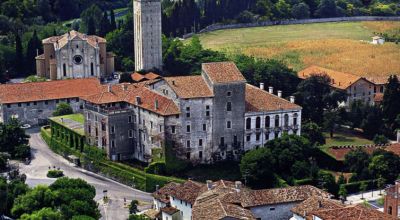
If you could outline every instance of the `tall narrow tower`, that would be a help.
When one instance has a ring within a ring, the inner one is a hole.
[[[152,68],[162,69],[162,57],[161,18],[161,0],[134,0],[134,31],[135,53],[135,71],[154,69]]]

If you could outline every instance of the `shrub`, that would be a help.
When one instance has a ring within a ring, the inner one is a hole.
[[[388,144],[389,142],[388,138],[383,135],[378,135],[378,134],[374,136],[373,141],[375,144]]]
[[[367,186],[366,190],[370,190],[376,188],[377,182],[378,181],[370,180],[365,180],[367,181],[362,181],[354,182],[346,184],[341,184],[341,186],[344,186],[348,194],[351,194],[356,193],[360,191],[360,187],[362,183],[366,184]]]
[[[165,162],[154,162],[149,165],[149,166],[145,168],[145,172],[147,173],[154,174],[165,174],[166,172],[166,166]]]
[[[59,170],[49,170],[47,174],[47,177],[52,178],[58,178],[64,176],[63,171]]]

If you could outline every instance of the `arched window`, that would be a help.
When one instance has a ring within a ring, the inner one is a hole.
[[[298,124],[298,120],[297,122],[298,118],[298,114],[296,112],[293,116],[293,125],[297,125]]]
[[[94,66],[92,62],[90,66],[91,70],[91,76],[94,76]]]
[[[256,119],[256,128],[261,128],[261,119],[262,118],[258,117]]]
[[[279,121],[280,119],[279,120],[279,115],[276,115],[275,118],[275,127],[279,127],[279,123],[280,125]]]
[[[287,127],[289,123],[289,116],[290,115],[286,114],[284,116],[284,126]]]
[[[66,69],[66,64],[63,64],[63,76],[66,77],[67,76]]]
[[[246,121],[246,129],[249,130],[251,129],[251,118],[247,118]]]
[[[268,128],[270,127],[270,118],[268,115],[265,119],[265,127]]]

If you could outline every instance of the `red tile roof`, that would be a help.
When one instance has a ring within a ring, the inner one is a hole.
[[[341,208],[345,206],[339,202],[340,201],[324,198],[322,198],[317,196],[313,196],[309,198],[293,207],[291,210],[294,213],[305,218],[310,212],[319,210],[324,209],[332,209]]]
[[[321,75],[325,74],[329,76],[330,77],[332,81],[331,86],[332,86],[339,89],[346,89],[357,81],[363,78],[361,77],[353,74],[341,72],[313,65],[303,70],[298,73],[298,77],[302,79],[306,79],[313,75]]]
[[[8,84],[4,84],[0,85],[0,103],[4,104],[24,102],[40,101],[70,98],[74,98],[96,94],[100,91],[100,83],[98,79],[92,78],[86,79],[74,79],[53,81],[41,82],[26,83]]]
[[[161,76],[152,72],[150,72],[146,74],[145,73],[144,77],[149,80],[152,80],[161,78]]]
[[[203,184],[199,183],[189,180],[184,183],[179,185],[175,190],[172,190],[170,196],[187,202],[193,205],[200,191],[200,190],[203,186]]]
[[[179,212],[179,210],[173,207],[163,207],[162,209],[161,207],[161,212],[165,213],[169,215],[172,215],[178,212]]]
[[[274,111],[283,109],[288,110],[300,110],[301,106],[294,104],[287,100],[274,95],[267,92],[249,84],[246,84],[246,96],[245,94],[246,102],[246,112],[251,112],[270,111]]]
[[[141,84],[129,84],[126,83],[122,84],[113,85],[110,91],[108,85],[102,87],[101,91],[96,94],[90,96],[86,96],[82,98],[82,99],[95,104],[103,104],[122,101],[127,102],[133,105],[138,106],[147,110],[164,116],[169,115],[173,115],[181,113],[178,107],[172,100],[153,91],[146,87]],[[140,102],[138,105],[135,98],[140,96]],[[156,101],[158,106],[156,109]]]
[[[237,67],[233,62],[216,62],[212,63],[203,63],[202,66],[203,71],[209,76],[210,80],[214,83],[220,83],[241,82],[246,82],[245,78],[243,76]]]
[[[141,74],[136,72],[132,74],[131,73],[131,77],[134,82],[142,82],[140,81],[145,80],[145,77]]]
[[[181,76],[179,77],[168,77],[164,78],[168,84],[178,96],[178,97],[186,99],[187,98],[194,98],[213,97],[214,95],[212,91],[209,87],[205,81],[202,76]]]
[[[311,220],[314,218],[311,216],[316,216],[322,219],[323,220],[336,220],[340,219],[347,220],[362,220],[366,219],[371,220],[392,220],[399,219],[374,209],[367,207],[363,205],[354,205],[356,206],[351,206],[340,208],[329,209],[319,210],[311,212],[309,216],[307,216],[307,220]]]
[[[86,40],[91,46],[95,47],[97,44],[98,43],[106,43],[106,39],[97,36],[91,35],[87,35],[73,30],[68,32],[63,35],[59,36],[55,36],[42,40],[43,44],[55,44],[58,42],[60,48],[64,47],[68,42],[68,39],[77,39]]]

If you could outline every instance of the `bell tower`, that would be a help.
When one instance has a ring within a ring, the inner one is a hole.
[[[148,70],[156,68],[160,70],[162,69],[162,42],[161,33],[162,35],[161,26],[161,0],[134,0],[133,8],[134,14],[134,21],[135,65],[135,71]]]

